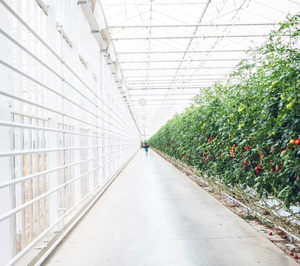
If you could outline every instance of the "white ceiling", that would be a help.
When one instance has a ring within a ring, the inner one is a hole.
[[[133,111],[142,134],[148,138],[177,113],[183,112],[191,103],[191,99],[205,88],[212,85],[216,82],[225,82],[236,66],[240,61],[251,57],[251,53],[245,53],[249,49],[255,49],[263,44],[271,31],[279,27],[278,22],[286,20],[287,14],[295,14],[300,11],[300,2],[296,0],[157,0],[102,0],[98,2],[102,5],[106,17],[110,36],[110,41],[114,44],[123,77],[130,98]],[[146,104],[142,99],[146,99]]]

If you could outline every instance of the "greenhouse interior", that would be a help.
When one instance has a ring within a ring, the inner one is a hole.
[[[4,0],[0,0],[0,168],[2,172],[0,178],[0,265],[146,266],[191,266],[300,265],[300,0]]]

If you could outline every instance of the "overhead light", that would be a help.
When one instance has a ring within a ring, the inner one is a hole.
[[[139,101],[139,103],[141,106],[145,106],[147,103],[146,99],[145,98],[141,98]]]

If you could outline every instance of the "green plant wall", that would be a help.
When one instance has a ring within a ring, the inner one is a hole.
[[[252,56],[252,60],[243,61],[226,85],[217,84],[213,87],[206,90],[200,95],[196,97],[193,106],[185,110],[184,114],[178,115],[157,132],[149,141],[149,145],[196,168],[211,177],[217,177],[225,184],[229,186],[237,185],[247,188],[253,188],[262,196],[274,196],[284,201],[287,207],[300,201],[300,60],[299,41],[300,29],[299,24],[300,18],[299,14],[281,25],[280,29],[271,33],[269,41]]]

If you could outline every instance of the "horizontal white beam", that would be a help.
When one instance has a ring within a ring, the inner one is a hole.
[[[197,87],[201,86],[202,87],[209,86],[217,81],[217,80],[207,80],[207,81],[191,83],[192,84],[187,85],[187,82],[174,82],[173,84],[170,82],[162,83],[164,82],[159,83],[139,84],[131,84],[127,85],[128,87],[128,89],[141,88],[147,88],[147,89],[159,87],[183,87],[187,86],[192,87]],[[227,80],[219,80],[221,82]]]
[[[163,100],[168,101],[178,101],[176,100],[183,101],[190,101],[193,99],[191,98],[180,98],[176,99],[170,98],[172,99],[167,99],[164,97],[165,98],[155,99],[147,99],[146,102],[153,102],[158,101],[156,102],[165,101]],[[141,100],[139,99],[133,99],[130,101],[134,102],[138,102]],[[164,96],[166,96],[165,94]]]
[[[179,24],[163,25],[165,24],[157,25],[121,25],[111,26],[108,28],[113,29],[117,29],[122,28],[120,29],[133,28],[173,28],[192,27],[206,27],[204,28],[211,27],[238,27],[261,26],[275,26],[280,24],[278,23],[238,23],[232,24],[234,23],[226,23],[222,24]]]
[[[19,178],[7,181],[0,184],[0,189],[1,189],[8,186],[14,185],[18,183],[33,179],[34,178],[45,175],[51,173],[56,172],[69,167],[86,162],[88,162],[102,157],[104,156],[96,156],[98,157],[93,157],[88,159],[63,165],[58,167],[43,171],[33,174],[25,176],[23,176]]]
[[[117,52],[118,55],[127,54],[160,54],[165,53],[163,54],[172,53],[228,53],[226,52],[230,53],[247,52],[248,50],[237,49],[235,50],[193,50],[183,51],[185,50],[171,51],[166,50],[164,51],[127,51]]]
[[[138,115],[138,116],[142,116],[145,115],[146,117],[147,118],[143,121],[148,120],[148,117],[152,117],[150,119],[154,116],[157,115],[158,111],[151,109],[151,111],[148,111],[148,109],[146,113],[145,110],[137,111],[134,113]],[[180,110],[182,110],[181,108]]]
[[[157,86],[149,87],[140,87],[142,86],[136,87],[132,87],[131,90],[185,90],[186,88],[191,89],[198,91],[202,88],[210,88],[215,83],[210,83],[212,84],[177,84],[179,85],[173,84],[162,84]],[[191,86],[194,85],[196,86]]]
[[[137,113],[144,114],[147,116],[147,113],[148,111],[153,114],[154,113],[159,113],[160,110],[161,112],[161,108],[159,107],[155,107],[151,108],[145,112],[145,110],[140,109],[136,110]],[[174,108],[177,106],[173,106],[172,109],[172,111],[168,113],[182,112],[184,111],[186,107],[191,106],[189,105],[186,106],[182,106],[177,108]]]
[[[142,37],[116,37],[110,39],[113,41],[125,41],[144,40],[162,40],[167,39],[165,40],[174,39],[188,39],[186,40],[193,39],[206,39],[225,38],[260,38],[270,36],[267,34],[246,34],[242,35],[198,35],[178,36],[160,36],[156,37],[152,36]]]
[[[140,71],[145,70],[149,71],[156,70],[169,70],[186,69],[184,70],[197,69],[199,70],[204,69],[228,69],[235,67],[233,66],[228,66],[226,67],[187,67],[171,68],[167,67],[155,68],[138,68],[122,69],[122,71]]]
[[[174,76],[176,75],[156,75],[140,76],[124,76],[124,78],[128,81],[127,79],[132,78],[143,78],[141,79],[148,78],[152,78],[157,77],[155,78],[172,77],[177,77],[175,78],[182,77],[189,77],[212,76],[220,76],[229,75],[229,73],[225,73],[213,74],[209,73],[209,74],[188,75],[179,75],[181,74]]]
[[[98,169],[102,167],[100,165],[92,170],[84,173],[58,186],[51,190],[50,190],[43,194],[39,196],[38,196],[31,200],[11,210],[0,216],[0,222],[1,222],[6,219],[24,209],[30,206],[44,198],[50,195],[64,187],[69,184],[74,182],[79,179],[80,179],[89,174],[94,172]]]
[[[175,77],[174,79],[170,79],[156,80],[149,80],[145,79],[141,80],[126,80],[127,85],[130,84],[141,84],[158,83],[176,82],[184,82],[199,81],[216,80],[225,79],[228,77],[224,77],[220,78],[221,77],[215,78],[210,78],[196,79],[192,78],[188,79],[182,79]]]
[[[239,61],[244,60],[246,59],[232,58],[227,59],[225,58],[221,58],[217,59],[187,59],[181,60],[183,59],[173,60],[146,60],[136,61],[138,60],[132,61],[119,61],[119,63],[123,64],[127,64],[132,63],[130,64],[141,63],[156,63],[173,62],[190,62],[215,61]],[[247,58],[246,60],[248,60]]]
[[[186,89],[193,90],[197,90],[209,88],[210,87],[201,87],[197,86],[195,87],[173,87],[175,88],[167,87],[162,87],[148,88],[150,89],[144,88],[139,88],[129,89],[129,91],[146,90],[150,91],[151,90],[170,90],[175,89],[173,90],[181,89],[188,90]]]
[[[150,110],[152,111],[155,108],[159,108],[164,107],[169,109],[174,106],[175,107],[176,105],[178,109],[186,107],[191,105],[192,103],[192,101],[163,101],[163,100],[159,102],[158,101],[156,105],[153,101],[153,103],[147,103],[149,104],[141,108],[139,105],[134,105],[133,107],[136,111],[140,111],[144,110],[144,112]],[[161,114],[157,114],[160,116],[161,116]],[[165,110],[164,113],[166,112]],[[136,108],[138,109],[135,109]]]
[[[166,95],[164,94],[159,94],[155,93],[157,94],[149,93],[141,93],[143,94],[139,93],[141,94],[131,94],[131,98],[138,97],[142,97],[146,98],[146,101],[148,97],[164,96]],[[183,93],[174,93],[170,96],[180,96],[184,95],[184,96],[188,95],[193,96],[197,94],[193,93],[187,93],[181,92]]]
[[[156,108],[152,108],[148,110],[149,109],[135,109],[135,113],[141,115],[139,116],[144,115],[148,116],[148,114],[153,115],[153,114],[157,114],[160,109],[161,108],[154,107]],[[177,111],[181,111],[185,109],[185,107],[184,106],[180,106],[176,108],[176,106],[173,106],[172,108],[172,112]]]
[[[172,84],[176,86],[179,84],[182,86],[183,86],[186,84],[191,84],[195,86],[199,85],[200,87],[203,83],[203,81],[207,83],[219,81],[226,81],[226,79],[204,79],[206,80],[198,81],[194,81],[193,83],[193,80],[189,81],[182,81],[178,80],[163,82],[150,82],[132,83],[128,83],[127,86],[131,87],[129,88],[133,88],[136,86],[140,87],[143,86],[145,87],[150,86],[157,86],[161,84],[161,85],[166,84]]]
[[[208,3],[206,2],[169,2],[151,2],[153,1],[146,3],[126,3],[122,2],[114,3],[102,3],[102,6],[106,7],[115,6],[150,6],[157,5],[155,6],[162,5],[170,6],[173,5],[205,5]]]

